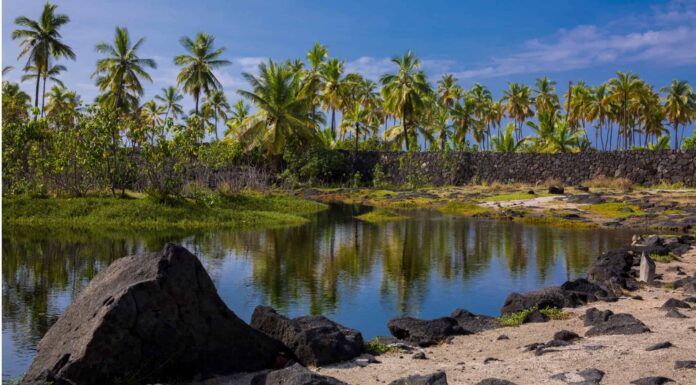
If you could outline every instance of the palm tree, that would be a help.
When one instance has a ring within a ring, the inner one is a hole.
[[[609,119],[611,112],[611,104],[607,101],[608,87],[605,83],[591,89],[590,97],[588,101],[586,113],[586,119],[589,121],[597,121],[597,125],[595,127],[595,147],[601,142],[602,150],[606,150],[606,144],[602,130],[608,126]]]
[[[528,86],[517,83],[509,83],[508,89],[504,91],[503,99],[505,103],[507,114],[516,122],[518,141],[521,137],[521,133],[522,125],[527,117],[533,116],[534,112],[531,108],[531,90]]]
[[[483,148],[486,148],[486,141],[490,135],[490,130],[494,116],[490,111],[494,104],[491,92],[488,88],[477,83],[469,90],[469,94],[473,102],[475,115],[479,123],[476,131],[474,131],[474,137],[479,143],[483,142]]]
[[[21,89],[17,83],[6,81],[2,81],[2,117],[3,125],[7,122],[15,122],[23,120],[28,117],[28,111],[31,101],[31,97],[23,91]]]
[[[527,122],[527,124],[537,135],[532,139],[535,143],[535,146],[538,151],[551,153],[562,152],[577,152],[581,150],[581,143],[584,147],[584,130],[571,128],[566,120],[560,118],[557,113],[553,114],[546,112],[538,115],[538,124],[534,122]]]
[[[20,45],[21,49],[19,54],[18,59],[28,55],[28,60],[24,70],[28,70],[30,67],[36,72],[36,86],[34,102],[34,106],[38,108],[39,89],[41,78],[48,67],[52,57],[55,58],[65,57],[74,60],[76,56],[71,47],[65,44],[61,40],[62,37],[59,31],[60,28],[68,23],[70,19],[67,15],[55,13],[57,5],[51,4],[47,2],[44,6],[42,13],[38,21],[32,20],[23,16],[17,17],[14,22],[20,28],[13,31],[11,36],[13,40],[22,39]]]
[[[542,78],[536,79],[535,88],[533,91],[534,104],[536,107],[538,113],[548,112],[549,113],[554,113],[560,109],[560,103],[558,95],[556,93],[556,82],[551,80],[546,75]]]
[[[654,143],[650,143],[646,145],[649,150],[656,151],[669,150],[670,148],[670,137],[668,136],[662,136],[658,138],[658,140]]]
[[[48,103],[46,107],[46,115],[49,120],[66,126],[67,129],[69,123],[73,122],[80,107],[81,103],[79,96],[77,95],[75,91],[70,91],[61,85],[54,85],[50,91],[47,94]]]
[[[320,103],[318,96],[319,90],[321,87],[321,69],[329,55],[328,49],[325,45],[315,42],[315,43],[311,50],[307,53],[306,57],[310,65],[309,70],[305,73],[303,92],[308,94],[312,102],[312,111],[315,112]]]
[[[359,146],[360,135],[369,129],[370,124],[374,124],[374,121],[371,121],[369,111],[359,103],[355,102],[350,109],[344,111],[344,113],[340,128],[342,137],[346,132],[352,132],[355,141],[354,150],[357,153]]]
[[[336,119],[335,114],[336,110],[342,107],[342,102],[344,97],[345,85],[342,78],[342,75],[344,71],[344,63],[335,58],[328,61],[321,66],[320,76],[323,82],[321,91],[320,91],[323,107],[328,110],[331,110],[331,131],[335,137],[336,131]]]
[[[113,46],[105,42],[97,44],[96,51],[107,56],[98,60],[95,72],[91,76],[96,78],[96,84],[103,93],[98,99],[99,102],[121,111],[125,112],[138,106],[138,97],[144,94],[141,79],[152,81],[151,76],[147,73],[146,68],[157,68],[156,62],[152,59],[138,57],[138,51],[146,39],[140,38],[133,44],[126,28],[116,27]]]
[[[244,120],[249,116],[250,108],[244,101],[243,99],[239,99],[236,103],[231,106],[230,119],[225,123],[228,127],[225,133],[225,137],[235,133],[236,133],[237,129]]]
[[[64,86],[63,82],[57,77],[60,72],[66,71],[66,67],[59,65],[55,65],[48,68],[48,70],[37,70],[34,65],[30,66],[26,67],[28,73],[22,76],[21,81],[26,81],[35,79],[39,76],[43,76],[43,81],[41,103],[41,116],[45,115],[44,114],[44,110],[46,89],[46,85],[47,79],[61,86]]]
[[[386,112],[398,117],[401,121],[402,136],[406,146],[406,150],[410,151],[409,140],[411,125],[419,116],[427,104],[427,100],[432,92],[432,90],[426,79],[424,72],[420,70],[420,60],[409,51],[404,56],[391,59],[398,67],[397,73],[383,75],[380,80],[382,87],[381,93],[382,93]]]
[[[516,127],[513,123],[509,123],[504,131],[499,131],[497,137],[493,137],[491,141],[493,149],[498,152],[518,152],[522,147],[529,139],[528,138],[524,138],[520,140],[516,140],[515,135],[515,131]]]
[[[437,87],[438,101],[447,108],[451,108],[458,99],[460,99],[463,92],[463,90],[457,83],[457,79],[451,74],[444,74],[441,80],[437,81]]]
[[[299,74],[285,65],[278,65],[269,59],[268,65],[262,62],[259,66],[259,75],[255,76],[248,73],[243,73],[244,78],[251,84],[252,91],[241,90],[237,92],[257,106],[258,111],[244,119],[239,126],[236,135],[236,139],[249,147],[260,142],[264,144],[269,155],[276,155],[282,153],[284,147],[287,142],[292,140],[303,143],[317,140],[317,130],[321,120],[309,112],[311,103],[308,96],[301,93],[302,87]]]
[[[13,68],[15,67],[7,65],[9,66],[4,66],[2,69],[2,76],[4,76],[6,75],[13,70],[15,69]]]
[[[152,131],[153,136],[157,127],[163,124],[165,120],[161,117],[165,114],[166,107],[163,105],[158,105],[155,100],[150,100],[144,104],[141,108],[141,115],[145,123],[151,127]]]
[[[170,113],[172,114],[172,118],[176,119],[179,116],[183,114],[183,110],[181,104],[178,103],[183,99],[183,97],[176,86],[170,86],[162,89],[162,94],[155,96],[155,99],[161,102],[165,108],[165,112],[164,121],[168,119]]]
[[[183,85],[183,91],[192,95],[195,102],[195,113],[199,114],[199,101],[202,93],[208,94],[212,90],[216,90],[223,87],[212,71],[232,63],[228,60],[218,59],[225,51],[224,46],[215,50],[214,46],[215,37],[199,31],[194,41],[188,37],[182,37],[180,40],[181,45],[188,51],[188,55],[179,55],[175,57],[174,62],[177,65],[183,67],[177,77],[177,86]]]
[[[619,108],[617,111],[618,115],[619,128],[620,134],[624,136],[624,148],[628,148],[628,140],[632,130],[629,126],[630,119],[629,114],[629,101],[639,93],[642,86],[642,82],[635,73],[631,73],[617,72],[617,77],[609,81],[610,94],[608,100],[617,104]],[[619,143],[617,142],[617,148]]]
[[[694,115],[696,112],[696,98],[692,89],[689,85],[687,81],[681,81],[673,80],[670,86],[664,87],[661,91],[666,93],[664,108],[665,115],[672,126],[674,130],[674,148],[679,149],[679,137],[678,131],[680,125],[689,125],[694,119]]]
[[[481,121],[477,119],[476,101],[467,93],[463,95],[461,102],[457,102],[451,110],[451,114],[453,125],[455,132],[455,139],[458,143],[462,144],[466,142],[466,137],[469,133],[473,134],[475,140],[480,143],[482,139],[482,133],[481,129],[482,125]]]
[[[230,109],[230,106],[225,95],[223,91],[219,90],[212,90],[204,102],[204,106],[210,108],[215,121],[214,126],[216,140],[219,140],[218,129],[218,120],[221,119],[224,121],[227,120],[227,113]]]

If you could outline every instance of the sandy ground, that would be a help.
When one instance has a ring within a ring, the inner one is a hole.
[[[429,373],[439,370],[446,371],[449,384],[462,385],[472,385],[485,378],[498,378],[508,380],[520,385],[561,384],[566,382],[549,378],[554,374],[567,372],[571,378],[576,371],[589,368],[596,368],[606,373],[601,385],[627,384],[636,379],[651,376],[664,376],[672,379],[679,385],[696,385],[696,369],[674,369],[675,360],[696,360],[696,331],[688,329],[696,327],[696,306],[692,305],[692,309],[679,309],[688,319],[667,318],[659,307],[669,298],[683,299],[687,296],[683,292],[649,287],[633,293],[642,296],[643,300],[624,298],[615,303],[598,302],[586,307],[568,310],[572,317],[567,320],[493,330],[474,335],[456,337],[452,343],[423,350],[428,359],[424,360],[411,359],[411,354],[388,353],[378,357],[381,363],[360,367],[352,363],[345,363],[314,369],[322,374],[334,377],[350,384],[383,384],[408,375]],[[653,332],[636,335],[601,336],[584,338],[568,347],[554,348],[559,351],[537,356],[532,352],[524,352],[524,346],[532,343],[549,341],[555,332],[563,329],[574,331],[582,337],[587,329],[579,317],[589,307],[611,310],[615,313],[630,313],[647,325]],[[667,266],[680,266],[689,276],[696,272],[696,249],[692,249],[677,262],[666,264],[657,263],[657,272],[662,274]],[[671,342],[675,347],[654,351],[645,351],[646,347],[665,340]],[[665,282],[673,281],[677,277],[671,273],[664,273]],[[507,335],[509,340],[498,340],[499,335]],[[484,363],[486,358],[494,358],[500,360]]]

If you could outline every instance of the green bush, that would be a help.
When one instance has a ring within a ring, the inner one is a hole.
[[[381,165],[382,164],[376,163],[373,169],[373,177],[372,181],[373,187],[377,188],[381,188],[386,187],[387,183],[386,182],[386,176]]]

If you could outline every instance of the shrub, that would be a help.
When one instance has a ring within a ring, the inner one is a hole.
[[[373,180],[372,178],[373,187],[378,188],[382,188],[386,186],[387,185],[386,180],[386,176],[381,165],[382,164],[376,163],[373,169]]]
[[[529,314],[537,310],[539,310],[538,307],[534,307],[512,314],[504,315],[498,318],[500,325],[506,327],[514,327],[522,325],[525,317]],[[544,308],[539,311],[544,314],[553,320],[564,320],[569,318],[569,314],[565,312],[558,308]]]
[[[375,337],[369,341],[364,344],[364,351],[370,354],[375,355],[379,355],[390,352],[398,350],[398,349],[385,344],[380,342],[377,337]]]

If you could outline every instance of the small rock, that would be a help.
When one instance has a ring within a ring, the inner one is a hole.
[[[497,337],[497,340],[509,340],[510,338],[506,335],[501,335]]]
[[[674,318],[681,319],[690,318],[679,312],[676,308],[673,308],[667,312],[665,316],[669,318]]]
[[[434,373],[426,375],[415,375],[399,379],[393,381],[388,385],[448,385],[448,384],[445,372],[439,371]]]
[[[251,381],[252,384],[275,385],[347,385],[347,384],[334,378],[320,375],[311,371],[297,363],[289,367],[279,370],[268,372],[265,376],[262,376]]]
[[[543,343],[534,343],[523,346],[525,347],[525,351],[533,351],[541,347],[542,349],[545,344]]]
[[[426,354],[423,352],[418,352],[412,355],[412,359],[424,360],[427,359]]]
[[[642,301],[643,299],[643,297],[639,295],[634,295],[630,297],[635,300],[639,300]]]
[[[676,361],[675,364],[675,369],[696,369],[696,361],[689,360],[687,361]]]
[[[695,303],[696,303],[696,297],[690,296],[692,297],[688,297],[684,299],[684,302]]]
[[[652,351],[669,348],[673,346],[673,345],[671,342],[665,341],[666,342],[662,342],[652,345],[645,349],[647,351]]]
[[[631,315],[626,313],[622,313],[620,314],[613,314],[605,321],[594,326],[585,333],[586,336],[611,335],[629,335],[649,332],[650,330],[645,324]]]
[[[603,378],[605,374],[604,372],[595,368],[590,368],[579,371],[577,374],[583,378],[586,382],[595,383],[599,383]]]
[[[538,310],[535,310],[531,312],[525,315],[525,316],[522,323],[524,324],[531,323],[541,323],[548,322],[550,319],[547,315]]]
[[[491,362],[502,361],[502,360],[492,357],[488,357],[484,359],[484,364],[487,364]]]
[[[581,337],[577,334],[571,331],[566,330],[562,330],[557,332],[556,332],[553,337],[554,340],[568,341],[572,341],[580,338]]]
[[[555,194],[560,195],[564,194],[564,188],[559,186],[550,186],[548,189],[548,193],[551,194]]]
[[[514,383],[506,380],[505,380],[493,378],[488,378],[481,381],[474,385],[518,385]]]
[[[594,326],[607,321],[610,316],[614,313],[610,310],[601,311],[595,308],[591,308],[586,310],[585,315],[581,317],[584,321],[584,326]]]
[[[553,375],[549,378],[552,379],[557,380],[565,382],[567,381],[567,378],[566,373],[558,373]]]
[[[646,377],[632,381],[631,380],[631,384],[638,385],[662,385],[669,382],[675,382],[671,378],[661,377],[657,376],[659,377]]]
[[[683,308],[687,309],[692,307],[687,303],[683,301],[673,298],[669,298],[661,307],[662,310],[667,310],[675,308]]]
[[[569,341],[554,339],[544,344],[544,347],[562,347],[571,345],[572,343]]]
[[[397,338],[403,340],[416,344],[422,347],[430,346],[446,340],[448,336],[471,334],[469,331],[465,330],[458,324],[457,320],[451,317],[444,317],[432,320],[423,320],[410,317],[402,317],[404,318],[393,319],[388,321],[388,327],[392,335]]]

